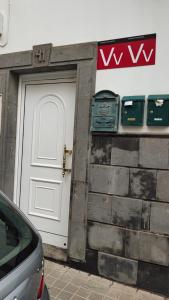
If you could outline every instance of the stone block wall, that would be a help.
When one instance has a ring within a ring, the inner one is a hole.
[[[169,137],[161,137],[107,136],[93,135],[92,142],[88,209],[88,219],[87,262],[91,263],[94,272],[108,278],[165,295],[169,295],[169,198]]]

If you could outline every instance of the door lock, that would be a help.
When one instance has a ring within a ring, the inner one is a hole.
[[[68,150],[66,147],[66,145],[64,145],[63,161],[63,169],[62,173],[63,177],[64,177],[66,173],[71,173],[71,169],[66,168],[67,156],[68,155],[72,155],[72,150]]]

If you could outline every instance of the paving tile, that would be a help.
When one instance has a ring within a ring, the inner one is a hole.
[[[53,269],[51,267],[45,266],[45,273],[49,275],[52,271],[53,273]]]
[[[67,273],[68,273],[73,277],[74,277],[80,273],[80,271],[75,269],[69,268],[67,268]]]
[[[67,272],[63,274],[60,276],[60,279],[66,282],[70,281],[71,279],[72,281],[72,276],[68,273]]]
[[[120,300],[118,298],[114,297],[106,297],[108,296],[104,297],[104,300]]]
[[[116,283],[116,286],[115,284],[114,288],[119,289],[121,289],[122,292],[127,295],[134,295],[135,297],[136,292],[136,288],[131,287],[126,285],[121,285],[123,284],[119,285]]]
[[[79,271],[81,272],[77,273],[77,274],[79,278],[87,279],[90,277],[88,276],[92,276],[87,273]]]
[[[67,285],[67,282],[65,281],[63,281],[59,279],[60,280],[55,281],[54,286],[56,288],[62,289],[66,287],[65,286]]]
[[[71,283],[68,283],[64,289],[64,290],[68,292],[73,293],[77,292],[77,291],[79,288],[80,287]]]
[[[136,296],[135,300],[164,300],[165,298],[151,293],[140,290],[138,290],[137,294],[136,292]]]
[[[119,299],[121,295],[121,289],[111,287],[107,292],[106,296],[108,296],[112,298],[113,296],[115,299]]]
[[[75,277],[71,280],[71,283],[79,286],[83,286],[87,283],[88,279],[86,278],[87,279],[83,278]]]
[[[72,300],[83,300],[88,298],[83,298],[78,295],[74,295],[71,299]]]
[[[49,275],[55,278],[56,279],[61,277],[61,275],[62,277],[64,273],[56,270],[52,270],[49,272]],[[48,273],[48,272],[45,271],[45,273]]]
[[[49,275],[45,277],[45,281],[48,287],[52,287],[54,284],[56,280],[55,278]]]
[[[91,294],[88,298],[88,299],[93,300],[103,300],[104,296],[97,293],[91,293]]]
[[[85,285],[83,286],[86,288],[94,292],[98,293],[103,294],[105,295],[107,291],[108,287],[103,284],[103,286],[100,280],[99,280],[100,278],[96,279],[89,279]]]
[[[133,295],[127,294],[122,292],[118,300],[136,300],[135,295]]]
[[[55,297],[61,292],[61,289],[55,288],[56,287],[52,287],[49,289],[50,295],[50,296]]]
[[[59,294],[57,299],[60,300],[70,300],[73,295],[72,293],[69,293],[65,291],[61,291],[61,293]]]
[[[50,296],[50,300],[165,300],[169,300],[169,298],[165,298],[158,295],[154,294],[141,290],[137,290],[136,288],[125,285],[97,276],[93,275],[77,270],[71,268],[66,266],[63,266],[54,262],[46,261],[45,266],[45,281],[48,287]]]
[[[90,294],[90,290],[82,287],[81,286],[77,292],[77,295],[82,297],[86,299],[89,295]]]

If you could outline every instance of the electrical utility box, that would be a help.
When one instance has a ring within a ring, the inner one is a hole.
[[[163,94],[161,95],[149,95],[148,98],[147,119],[147,125],[150,126],[169,126],[169,94]]]
[[[118,128],[119,108],[119,95],[116,94],[109,90],[102,90],[97,93],[93,96],[92,103],[91,127],[91,131],[100,132],[117,132]]]
[[[142,126],[143,124],[144,112],[145,96],[124,96],[122,99],[121,118],[121,124],[124,126]]]

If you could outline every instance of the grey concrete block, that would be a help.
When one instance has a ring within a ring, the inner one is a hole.
[[[138,231],[128,230],[126,231],[125,242],[125,257],[130,258],[132,258],[138,260],[139,258],[139,233]]]
[[[111,223],[111,196],[105,195],[106,194],[89,193],[88,204],[88,220],[96,221],[106,223]]]
[[[4,94],[6,91],[6,86],[7,80],[9,76],[9,71],[7,70],[0,70],[0,93]],[[3,98],[4,100],[4,97]]]
[[[161,233],[169,234],[169,203],[154,203],[154,201],[151,205],[151,209],[150,226],[150,230],[154,232]]]
[[[88,242],[89,248],[114,254],[122,256],[124,251],[123,247],[124,235],[125,231],[121,228],[115,227],[115,226],[98,223],[90,222],[88,228]]]
[[[69,236],[70,240],[69,251],[69,256],[78,260],[80,260],[84,261],[85,259],[86,240],[87,238],[87,211],[88,193],[87,184],[83,182],[79,182],[75,181],[73,183],[72,192],[71,213],[70,218],[71,220],[69,228]]]
[[[80,43],[82,44],[77,44],[65,46],[54,47],[52,48],[51,61],[52,63],[56,62],[69,61],[73,61],[87,59],[92,59],[95,54],[95,48],[97,47],[97,43]]]
[[[147,168],[167,169],[169,166],[169,139],[157,138],[141,138],[140,141],[140,156],[139,160],[140,166]]]
[[[155,234],[147,232],[143,232],[129,231],[129,229],[126,233],[125,250],[125,256],[131,258],[135,259],[149,262],[161,265],[169,266],[169,237],[163,235]]]
[[[73,220],[72,219],[70,226],[70,243],[68,251],[69,253],[69,257],[76,260],[85,262],[85,258],[86,242],[86,224],[80,220],[77,222]]]
[[[33,47],[32,59],[32,63],[33,67],[48,66],[50,61],[50,57],[52,48],[52,44],[50,42],[49,44],[45,44],[35,45]],[[39,53],[43,53],[43,59],[41,59],[41,54],[39,57]]]
[[[88,60],[84,60],[80,62],[79,61],[78,67],[78,71],[77,69],[79,80],[79,87],[78,87],[80,91],[81,97],[90,97],[90,101],[91,101],[93,93],[91,91],[91,86],[93,89],[95,85],[95,81],[96,69],[94,64],[94,60],[86,61]],[[81,100],[80,104],[83,105],[83,101]],[[89,119],[89,114],[88,117]],[[93,91],[94,93],[94,90]]]
[[[88,130],[89,124],[89,113],[90,101],[90,97],[81,97],[82,104],[81,102],[77,104],[78,108],[78,114],[76,118],[76,147],[74,147],[74,158],[76,162],[74,165],[74,180],[79,181],[84,181],[86,180],[87,166],[87,158],[89,150],[89,134]]]
[[[119,257],[104,253],[99,253],[98,258],[98,266],[99,274],[110,279],[111,279],[127,284],[131,285],[135,285],[137,281],[138,262],[133,260],[128,259]]]
[[[8,104],[12,104],[11,103],[16,105],[17,107],[18,101],[18,75],[14,73],[10,72],[9,71],[8,78]]]
[[[111,150],[112,142],[111,144],[112,139],[111,137],[103,136],[102,137],[98,136],[93,136],[92,139],[91,160],[91,163],[100,164],[104,164],[109,165],[111,160]]]
[[[128,198],[122,197],[112,196],[112,223],[116,225],[122,226],[127,228],[136,229],[141,229],[141,225],[142,205],[143,200]]]
[[[6,145],[5,162],[4,179],[4,187],[3,189],[4,191],[11,200],[13,199],[14,181],[14,177],[15,159],[15,140],[14,138],[12,139],[7,139],[6,141]]]
[[[80,219],[83,223],[84,221],[84,214],[85,216],[87,212],[88,194],[87,184],[83,182],[78,181],[74,181],[73,183],[72,190],[74,196],[72,200],[71,215],[71,219],[76,222],[80,222]]]
[[[142,209],[141,224],[141,229],[145,230],[149,230],[150,228],[150,222],[151,206],[151,202],[147,201],[143,201],[142,205]]]
[[[9,138],[14,138],[16,135],[16,130],[17,114],[17,106],[15,104],[11,104],[11,102],[9,106],[8,104],[7,111],[8,116],[7,119],[7,127],[6,136]]]
[[[0,187],[4,192],[4,182],[5,178],[4,174],[5,166],[5,152],[6,152],[5,148],[5,144],[6,126],[7,128],[6,119],[7,101],[7,89],[9,73],[9,70],[0,70],[0,92],[2,95],[2,108],[1,125],[0,144]]]
[[[148,199],[152,200],[156,198],[156,171],[154,170],[137,169],[133,168],[134,169],[130,169],[130,195],[133,197],[144,199]]]
[[[95,64],[96,62],[94,58],[89,61],[85,60],[77,63],[77,78],[76,109],[76,113],[74,135],[74,144],[75,146],[73,158],[73,163],[74,167],[73,174],[73,186],[71,198],[71,206],[70,210],[72,213],[70,221],[69,240],[69,257],[76,260],[82,261],[84,262],[86,258],[87,225],[87,212],[88,190],[88,170],[89,148],[89,143],[90,139],[89,132],[89,116],[91,96],[94,94],[95,86],[95,77],[96,71]],[[64,60],[66,58],[71,60],[72,58],[68,49],[64,48],[67,53],[61,55]],[[57,52],[59,56],[57,47],[51,51],[55,57],[53,57],[53,62],[58,59]],[[95,55],[96,43],[95,46],[92,46],[93,55]],[[79,187],[84,185],[85,188],[84,194],[82,194],[83,188]],[[77,211],[77,205],[79,208],[81,204],[81,207],[79,211]],[[80,215],[77,217],[78,213]]]
[[[157,200],[167,202],[169,202],[169,171],[158,171],[157,174]]]
[[[110,194],[120,195],[124,196],[128,194],[129,182],[129,172],[128,168],[110,166],[96,165],[91,165],[90,168],[90,191],[91,191]]]
[[[23,51],[19,52],[16,52],[0,55],[0,69],[14,67],[18,66],[20,67],[24,67],[30,65],[31,65],[32,59],[32,51]]]
[[[67,260],[67,249],[63,249],[56,247],[52,245],[46,244],[43,243],[43,246],[44,256],[50,259],[51,259],[51,258],[55,260],[60,261],[66,262]]]
[[[139,154],[138,156],[139,146],[139,139],[134,137],[113,137],[112,140],[111,162],[112,165],[127,166],[137,167],[138,166]]]
[[[141,289],[150,290],[151,292],[158,293],[164,295],[169,296],[169,283],[168,285],[169,279],[169,268],[164,266],[153,264],[152,264],[145,262],[139,261],[138,266],[138,280],[137,285],[139,289]],[[147,298],[146,295],[139,295],[142,297],[138,297],[137,300],[167,300],[168,298],[161,297],[154,294],[150,294],[146,293],[147,294]]]
[[[88,181],[87,175],[88,173],[88,169],[89,149],[90,145],[89,144],[90,140],[89,133],[89,115],[91,100],[91,96],[94,92],[95,84],[93,80],[95,77],[96,69],[93,68],[93,61],[83,61],[78,64],[78,68],[77,72],[78,80],[77,99],[76,108],[75,133],[75,139],[74,160],[74,173],[73,171],[74,180],[79,181]]]

